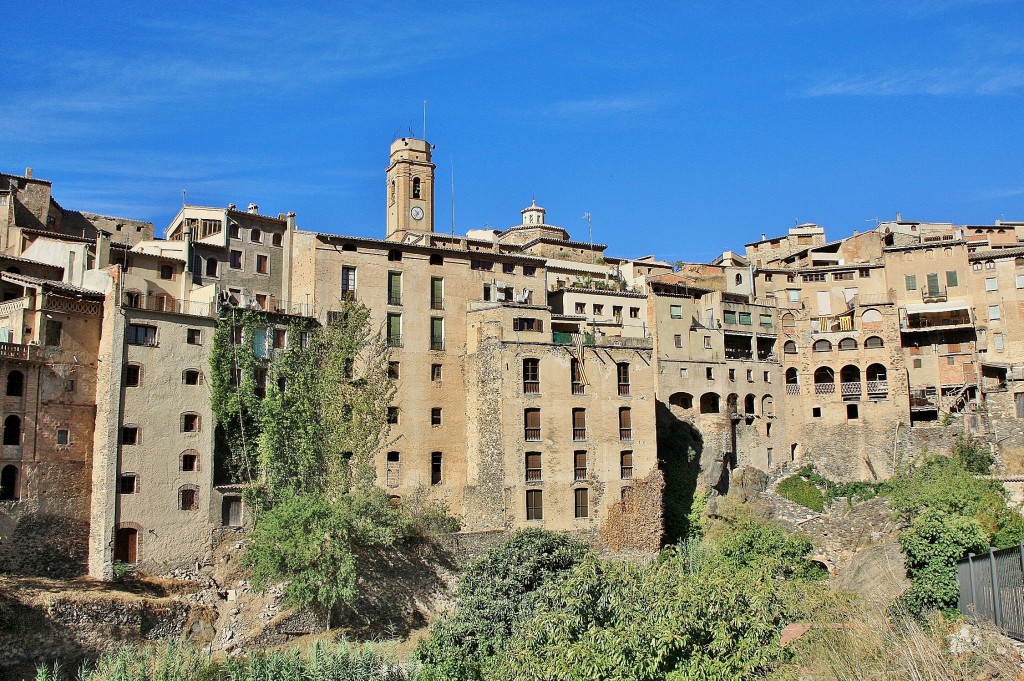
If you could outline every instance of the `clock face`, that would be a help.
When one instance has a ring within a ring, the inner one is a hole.
[[[418,206],[411,207],[410,213],[411,217],[416,220],[421,220],[424,216],[424,212],[422,208]]]

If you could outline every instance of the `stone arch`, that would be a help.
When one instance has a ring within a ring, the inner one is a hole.
[[[21,444],[21,440],[22,430],[20,417],[12,414],[7,417],[4,421],[3,432],[3,445],[9,446]]]
[[[871,363],[866,370],[866,377],[868,381],[887,381],[887,369],[883,364],[877,363]]]
[[[786,369],[785,376],[785,383],[788,385],[799,385],[798,370],[794,367],[790,367]]]
[[[6,391],[6,396],[21,397],[24,391],[24,374],[18,370],[12,370],[7,374]]]
[[[720,397],[717,393],[709,392],[700,396],[700,413],[704,414],[719,413],[720,411]]]
[[[684,409],[693,409],[693,397],[691,394],[684,392],[678,392],[673,394],[669,398],[669,404]]]
[[[726,399],[726,411],[731,414],[734,413],[738,413],[739,410],[738,405],[738,395],[734,393],[730,393]]]
[[[859,383],[861,379],[861,371],[858,366],[850,364],[851,365],[844,365],[840,371],[840,381],[843,383]]]
[[[812,348],[814,352],[830,352],[832,349],[832,344],[828,340],[824,339],[820,339],[815,341]]]
[[[781,320],[782,328],[786,329],[790,329],[795,328],[796,324],[795,314],[788,312],[783,314]]]
[[[784,343],[783,348],[783,354],[797,354],[798,350],[798,347],[795,341],[789,340]]]
[[[767,416],[774,416],[774,400],[772,395],[767,394],[762,397],[762,405],[761,407],[762,415]]]
[[[871,336],[866,338],[864,342],[864,349],[876,349],[884,347],[884,342],[882,338],[878,336]]]
[[[874,308],[868,308],[862,313],[861,320],[863,324],[881,323],[883,319],[881,311]]]
[[[744,415],[754,415],[756,406],[756,396],[752,394],[748,394],[744,399]]]
[[[0,501],[14,501],[18,499],[19,483],[19,468],[13,464],[9,464],[4,466],[0,472]]]
[[[814,382],[816,385],[823,384],[831,384],[835,382],[835,375],[834,370],[827,366],[823,366],[816,369],[814,373]]]
[[[838,344],[838,349],[841,351],[856,350],[858,346],[857,342],[854,338],[848,337],[840,340]]]

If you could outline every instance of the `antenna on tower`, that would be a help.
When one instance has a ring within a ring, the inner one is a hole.
[[[588,224],[590,242],[592,258],[596,264],[596,256],[594,255],[593,242],[593,236],[591,215],[592,214],[588,211],[583,214],[582,218],[587,220]]]
[[[452,215],[451,230],[451,234],[454,238],[455,232],[455,206],[454,173],[454,166],[453,159],[450,158],[451,170],[451,209]]]
[[[183,189],[182,192],[182,205],[183,207],[187,205],[186,200],[187,190]]]
[[[427,138],[427,100],[424,100],[423,103],[423,139],[426,140]]]

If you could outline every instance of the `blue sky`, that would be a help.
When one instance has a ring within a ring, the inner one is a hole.
[[[457,230],[514,225],[534,194],[550,220],[586,240],[585,210],[593,214],[594,238],[616,255],[701,261],[801,222],[818,222],[834,237],[873,226],[876,217],[991,224],[995,219],[1024,220],[1024,6],[1019,2],[948,0],[895,3],[687,2],[355,3],[284,3],[216,8],[210,3],[11,3],[4,11],[3,68],[0,72],[0,170],[19,173],[26,166],[55,183],[55,197],[66,207],[151,220],[163,230],[187,190],[190,204],[258,203],[263,213],[294,211],[305,229],[380,237],[384,232],[384,176],[389,144],[396,135],[422,134],[422,101],[428,100],[428,139],[437,146],[437,231],[451,230],[450,184],[454,167]]]

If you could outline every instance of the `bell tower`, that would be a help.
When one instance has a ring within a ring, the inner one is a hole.
[[[431,145],[424,140],[412,138],[399,138],[390,145],[390,164],[386,171],[387,191],[387,239],[401,239],[405,232],[434,232],[434,174],[435,166],[431,161]]]

